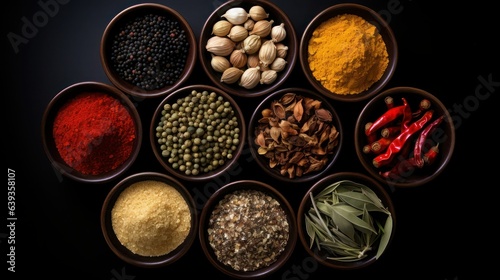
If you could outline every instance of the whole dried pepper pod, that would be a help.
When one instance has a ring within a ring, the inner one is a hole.
[[[399,153],[399,152],[405,144],[407,139],[419,131],[430,121],[433,115],[433,110],[427,110],[424,114],[420,119],[412,123],[393,140],[387,148],[385,152],[379,155],[373,159],[373,165],[378,168],[387,164],[391,162],[395,155]]]
[[[365,133],[368,137],[369,136],[385,126],[403,115],[405,111],[406,107],[405,105],[398,105],[400,106],[396,106],[389,109],[372,123],[369,127],[365,129]]]
[[[426,126],[421,132],[415,143],[414,152],[414,156],[416,164],[420,168],[424,166],[423,151],[425,147],[424,147],[428,139],[428,136],[433,133],[438,126],[440,125],[444,118],[444,114]]]

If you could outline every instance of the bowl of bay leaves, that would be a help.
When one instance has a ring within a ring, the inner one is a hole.
[[[317,182],[308,190],[301,201],[297,215],[299,239],[307,253],[323,265],[334,269],[349,270],[364,268],[372,264],[382,257],[389,247],[394,235],[396,221],[394,204],[388,192],[378,181],[362,173],[350,172],[341,172],[328,175]]]

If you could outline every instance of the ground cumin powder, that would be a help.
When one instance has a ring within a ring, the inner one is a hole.
[[[336,94],[357,94],[366,90],[381,78],[387,67],[389,62],[387,49],[384,41],[375,26],[359,16],[351,14],[339,15],[327,20],[318,26],[313,33],[308,45],[308,63],[314,77],[327,89]]]
[[[173,187],[163,182],[151,180],[147,180],[134,183],[122,191],[115,203],[111,215],[113,229],[119,241],[133,253],[144,256],[158,256],[166,254],[177,248],[185,239],[190,231],[191,223],[191,215],[189,207],[187,203],[180,193]]]

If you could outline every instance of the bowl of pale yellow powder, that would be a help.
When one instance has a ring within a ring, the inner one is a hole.
[[[304,73],[307,79],[314,88],[329,98],[340,101],[353,102],[362,101],[374,96],[384,88],[392,77],[397,64],[398,51],[396,39],[389,25],[378,13],[363,5],[348,3],[332,5],[320,13],[310,21],[303,34],[300,43],[299,59]]]
[[[109,193],[104,202],[101,213],[101,226],[104,237],[109,247],[117,257],[130,264],[141,267],[157,267],[169,265],[181,258],[190,248],[197,235],[197,214],[194,201],[189,192],[182,184],[174,178],[164,174],[151,172],[145,172],[132,175],[119,182]]]

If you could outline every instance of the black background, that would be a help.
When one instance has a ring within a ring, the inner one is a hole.
[[[272,275],[272,279],[363,279],[368,278],[401,279],[468,279],[470,274],[485,275],[489,265],[485,254],[496,254],[498,235],[493,228],[498,220],[493,193],[498,186],[493,180],[498,164],[498,142],[496,134],[498,117],[498,93],[500,81],[498,51],[492,42],[498,39],[498,24],[494,25],[494,8],[479,1],[462,4],[437,4],[430,1],[404,0],[352,1],[364,4],[385,16],[397,37],[400,56],[395,74],[386,88],[398,86],[411,86],[423,89],[437,96],[448,107],[456,122],[456,146],[452,159],[443,173],[432,182],[417,188],[392,190],[391,195],[396,205],[397,223],[395,238],[388,250],[378,262],[360,271],[338,271],[319,266],[308,258],[299,241],[292,257],[281,270]],[[90,1],[67,0],[58,5],[57,10],[16,53],[7,36],[10,31],[21,36],[25,16],[30,22],[43,8],[35,1],[20,1],[21,5],[14,9],[3,8],[4,18],[2,22],[4,63],[2,72],[4,105],[3,137],[6,142],[2,154],[8,168],[16,171],[16,261],[15,274],[7,271],[7,226],[0,228],[1,263],[2,275],[8,275],[8,279],[30,274],[37,278],[46,277],[78,279],[164,279],[205,275],[224,280],[224,275],[210,265],[201,250],[198,240],[182,259],[170,266],[156,269],[136,268],[122,261],[108,248],[102,235],[99,222],[101,206],[107,193],[117,181],[101,185],[87,185],[59,177],[52,168],[42,148],[40,124],[44,109],[55,94],[71,84],[83,81],[100,81],[110,84],[100,64],[99,47],[101,36],[108,22],[120,11],[141,1],[94,0]],[[345,137],[340,157],[331,172],[348,171],[366,172],[357,159],[353,142],[355,120],[366,103],[341,103],[332,101],[341,119]],[[239,160],[244,172],[236,178],[222,178],[216,182],[220,185],[239,179],[257,179],[275,185],[297,210],[301,198],[311,184],[281,185],[265,176],[247,153]],[[274,2],[288,14],[299,37],[313,17],[324,9],[341,1],[278,0]],[[222,1],[164,1],[157,1],[173,8],[186,17],[198,38],[205,20]],[[140,153],[135,163],[124,176],[145,171],[165,172],[154,156],[146,133]],[[147,131],[153,113],[160,99],[139,101],[137,108]],[[307,84],[298,61],[294,71],[283,87],[312,88]],[[185,85],[210,83],[199,64]],[[237,98],[248,118],[260,99],[242,100]],[[204,185],[186,182],[187,189],[205,191]],[[389,7],[399,2],[399,12],[391,14]],[[488,89],[480,79],[493,81]],[[5,197],[2,211],[7,214],[7,201]],[[207,197],[198,197],[201,205]]]

